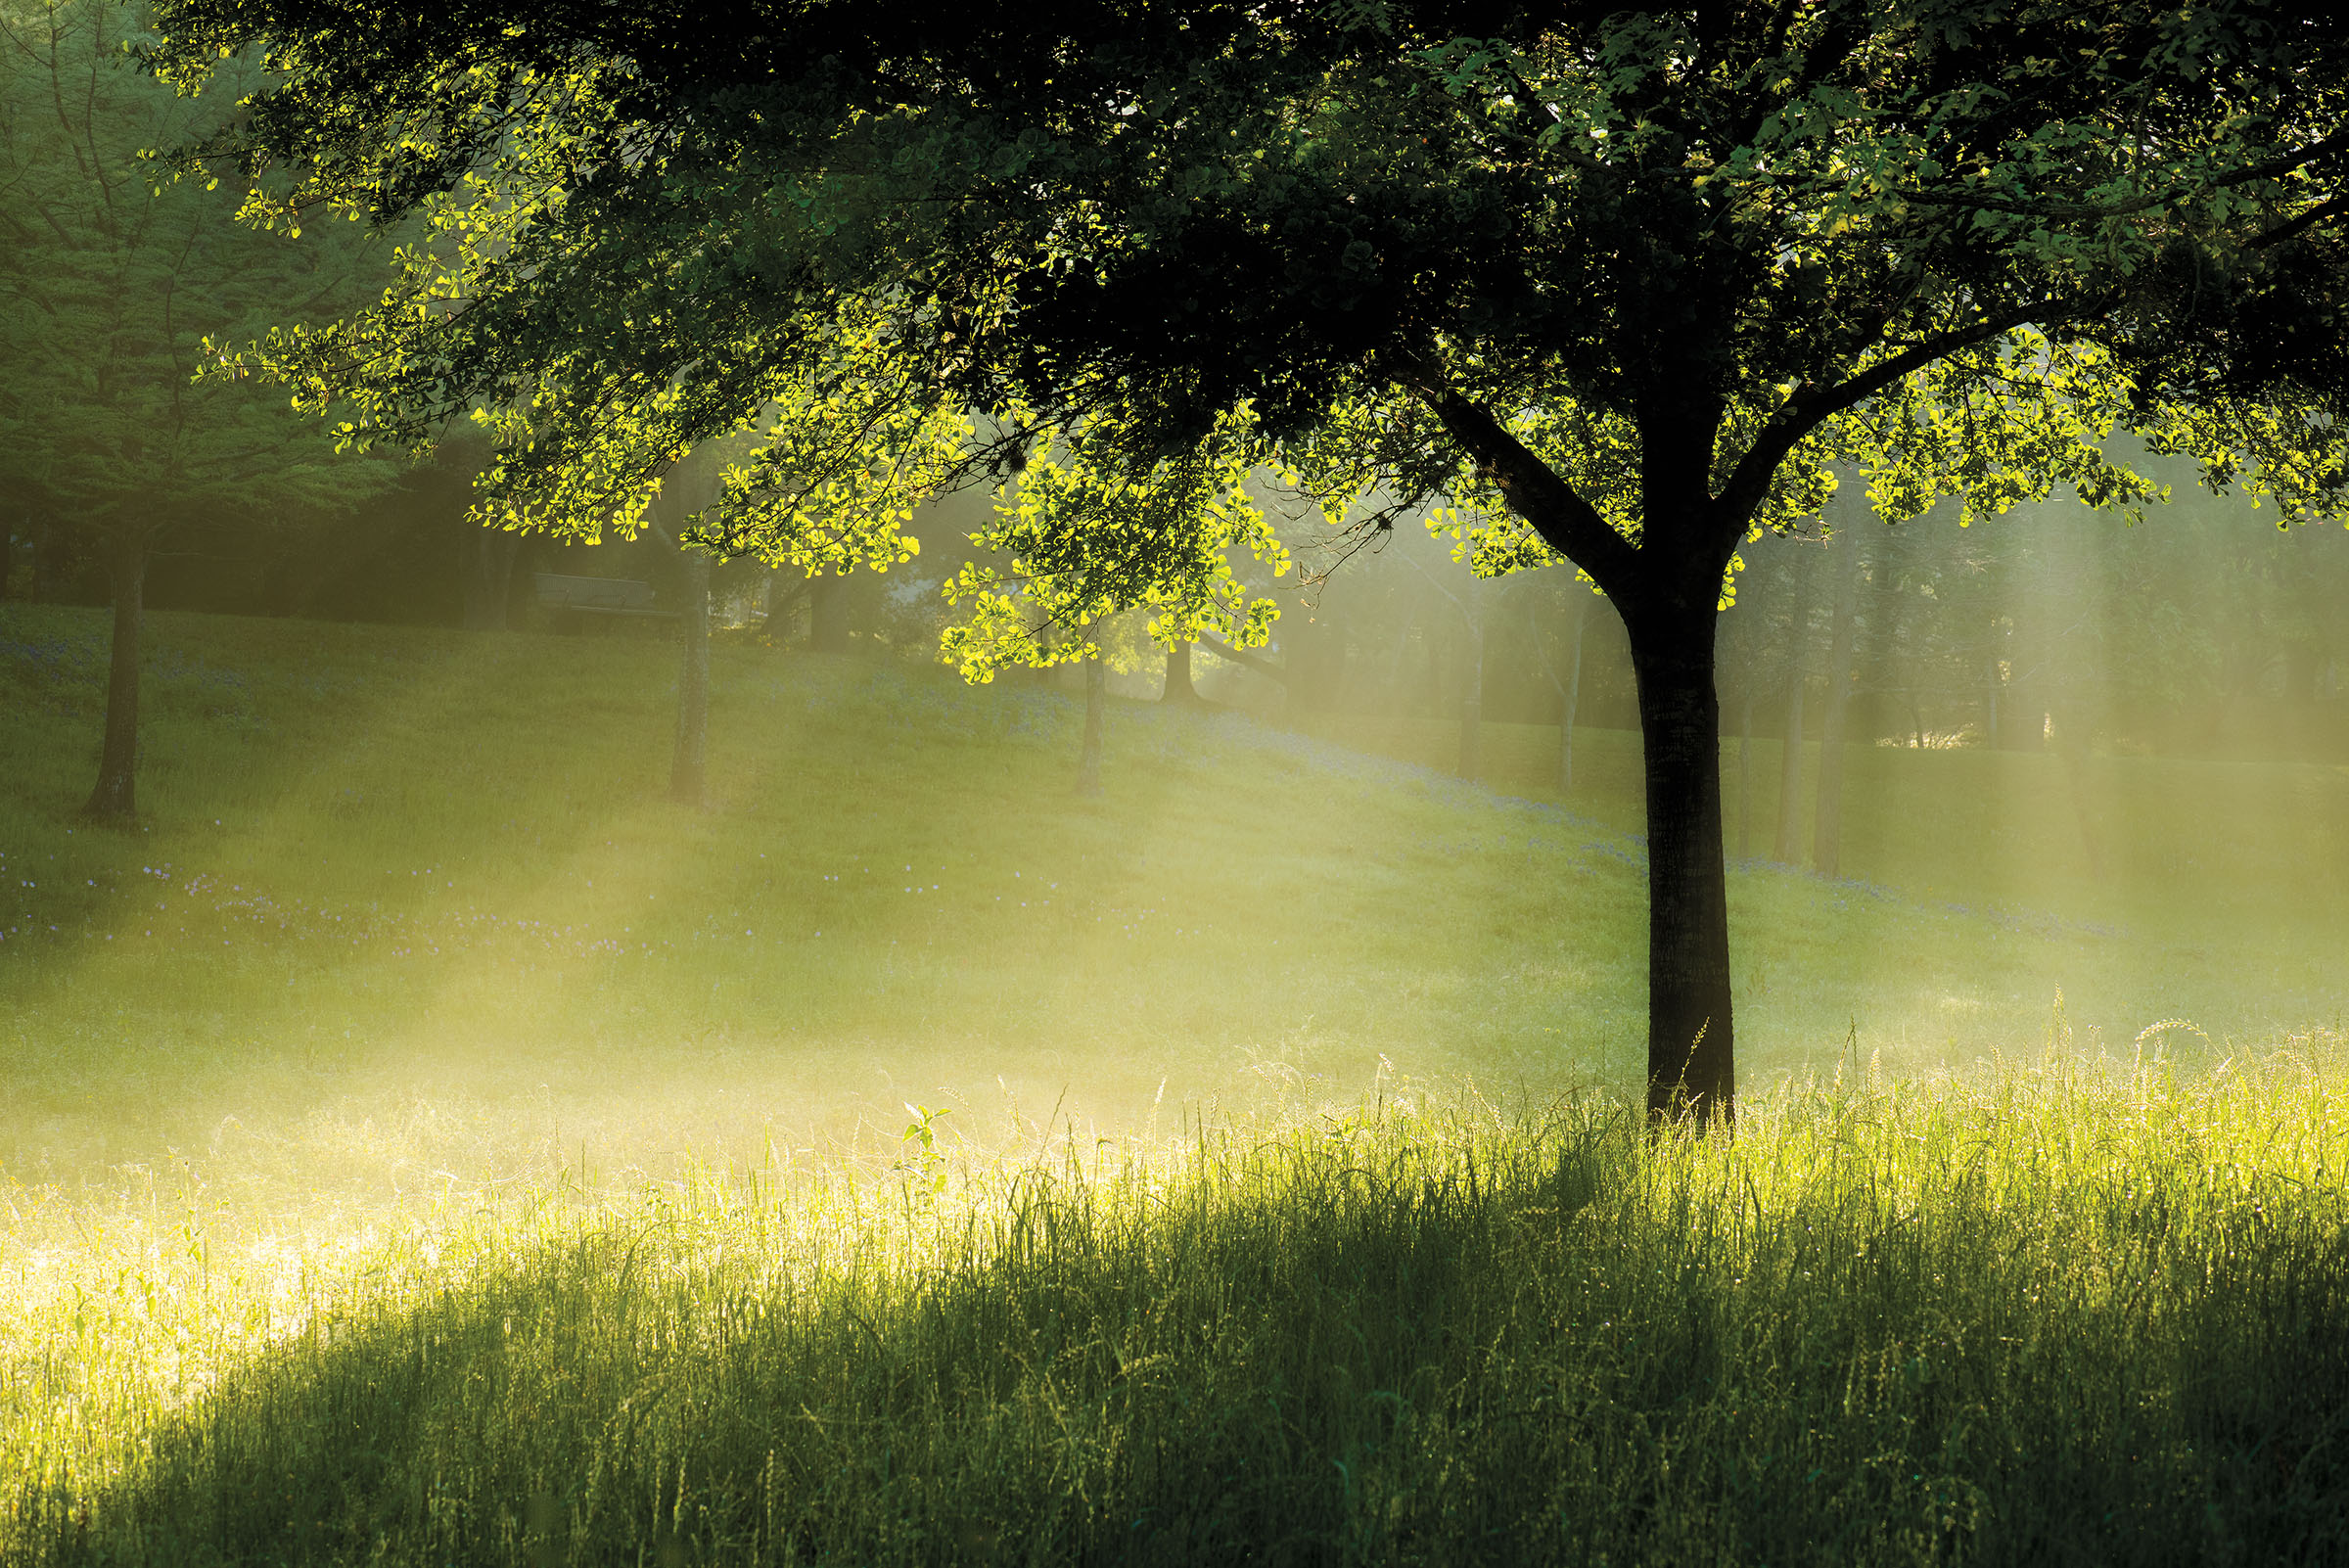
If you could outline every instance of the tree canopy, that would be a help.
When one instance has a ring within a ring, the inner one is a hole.
[[[211,338],[237,339],[304,312],[330,316],[358,304],[369,236],[345,223],[329,243],[300,244],[234,223],[235,198],[198,170],[179,180],[144,154],[212,129],[217,103],[186,101],[125,64],[139,14],[102,0],[66,0],[37,7],[0,9],[0,490],[44,518],[44,533],[105,563],[118,609],[105,750],[89,809],[103,818],[133,815],[140,588],[150,553],[167,535],[219,528],[232,519],[268,528],[331,517],[389,480],[383,462],[339,460],[327,433],[293,412],[277,390],[228,374],[194,380],[216,356]]]
[[[1333,502],[1381,486],[1370,527],[1428,500],[1471,509],[1464,546],[1488,574],[1566,556],[1616,603],[1632,640],[1646,749],[1651,889],[1650,1105],[1726,1114],[1734,1086],[1712,627],[1742,539],[1817,510],[1846,459],[1895,519],[1950,493],[1991,511],[2069,485],[2092,504],[2141,505],[2161,487],[2116,456],[2115,431],[2310,515],[2337,508],[2349,479],[2337,446],[2349,48],[2327,11],[2279,0],[2081,6],[2042,0],[1796,0],[1648,7],[1389,3],[669,6],[164,0],[157,66],[184,85],[255,47],[276,75],[221,142],[256,179],[249,212],[288,226],[322,205],[431,226],[385,304],[319,338],[275,340],[270,357],[313,398],[356,392],[355,436],[414,433],[477,408],[503,422],[512,493],[561,493],[561,475],[649,476],[694,438],[749,426],[812,386],[929,428],[948,410],[1022,408],[1052,429],[1113,420],[1136,477],[1232,428]],[[1058,558],[1063,594],[1131,603],[1132,539],[1078,529]],[[862,437],[831,444],[833,475],[893,461]],[[1201,558],[1171,532],[1157,559],[1175,576]],[[809,519],[780,506],[778,549]],[[737,500],[783,492],[746,473]]]

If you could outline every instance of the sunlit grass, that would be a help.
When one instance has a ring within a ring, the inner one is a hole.
[[[460,1192],[377,1229],[223,1240],[167,1202],[118,1215],[111,1243],[17,1262],[0,1447],[0,1551],[29,1563],[1270,1561],[1921,1562],[2323,1560],[2349,1530],[2349,1264],[2338,1176],[2349,1143],[2340,1098],[2313,1058],[2196,1078],[2055,1051],[1970,1081],[1809,1083],[1751,1099],[1736,1142],[1641,1144],[1610,1100],[1569,1100],[1522,1119],[1389,1083],[1358,1114],[1193,1129],[1163,1142],[1044,1136],[988,1154],[904,1140],[896,1172],[784,1163],[692,1169],[626,1193],[565,1180],[503,1193]]]

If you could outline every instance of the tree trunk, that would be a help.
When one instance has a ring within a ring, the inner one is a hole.
[[[683,554],[682,653],[678,691],[679,703],[669,794],[672,800],[699,807],[704,799],[708,728],[710,584],[710,559],[701,550],[688,548]]]
[[[508,628],[508,607],[514,567],[522,544],[521,534],[506,530],[482,528],[468,530],[462,579],[462,626],[469,630],[504,630]]]
[[[1640,713],[1645,778],[1650,903],[1647,1105],[1653,1122],[1731,1118],[1734,1104],[1734,1047],[1719,758],[1719,700],[1714,681],[1716,617],[1710,601],[1678,612],[1650,607],[1642,614],[1626,614]]]
[[[1829,545],[1835,556],[1835,583],[1831,643],[1824,702],[1812,862],[1821,876],[1838,876],[1845,726],[1854,657],[1862,545],[1861,523],[1873,514],[1863,493],[1838,510],[1838,525]],[[1846,483],[1857,485],[1857,476],[1847,476]]]
[[[1171,646],[1166,654],[1164,702],[1178,705],[1198,705],[1201,700],[1192,682],[1191,668],[1191,644],[1187,641],[1180,641]]]
[[[1459,744],[1459,776],[1470,782],[1481,782],[1481,712],[1484,677],[1485,637],[1480,603],[1473,599],[1464,607],[1467,641],[1463,667]]]
[[[822,571],[810,582],[810,628],[809,651],[821,654],[845,654],[851,651],[848,593],[849,583],[846,576]]]
[[[113,569],[114,612],[103,749],[98,777],[84,807],[84,815],[97,821],[126,825],[136,820],[135,780],[137,767],[144,575],[148,559],[144,543],[125,543],[119,547]]]
[[[1102,735],[1105,680],[1105,669],[1101,660],[1096,654],[1083,662],[1085,711],[1077,790],[1082,797],[1098,797],[1101,793]]]
[[[1791,610],[1786,641],[1787,699],[1778,817],[1773,857],[1781,864],[1794,865],[1802,859],[1802,768],[1812,580],[1806,558],[1798,554],[1788,565],[1794,578],[1791,591]]]

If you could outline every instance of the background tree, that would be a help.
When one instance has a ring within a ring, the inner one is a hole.
[[[111,822],[134,818],[143,600],[150,557],[167,535],[227,522],[282,521],[342,511],[389,479],[384,464],[335,460],[329,436],[261,388],[229,380],[191,384],[210,353],[207,341],[306,312],[329,316],[351,305],[369,269],[364,232],[345,224],[332,243],[298,244],[237,223],[235,200],[140,159],[141,150],[198,137],[216,122],[213,101],[188,101],[124,62],[138,12],[104,0],[68,0],[0,17],[0,489],[30,502],[52,533],[105,566],[114,611],[103,753],[86,813]]]
[[[2342,387],[2339,335],[2295,332],[2338,300],[2344,161],[2341,37],[2293,6],[2252,0],[2076,7],[2008,0],[1461,13],[1449,5],[1114,5],[674,12],[495,4],[316,8],[306,0],[169,0],[164,67],[183,80],[258,42],[289,71],[235,133],[251,165],[293,169],[286,218],[318,202],[439,214],[465,264],[424,268],[357,332],[399,348],[371,415],[417,395],[521,404],[547,351],[596,355],[600,379],[644,406],[714,340],[789,342],[845,297],[873,301],[894,350],[978,408],[1018,401],[1056,424],[1115,409],[1137,471],[1193,446],[1236,411],[1321,492],[1442,498],[1499,518],[1474,544],[1488,576],[1566,556],[1597,581],[1624,619],[1637,674],[1650,832],[1649,1093],[1656,1115],[1728,1113],[1735,1067],[1717,750],[1715,618],[1739,541],[1818,510],[1829,455],[1853,454],[1888,516],[1913,516],[1943,492],[1994,513],[2068,481],[2093,504],[2143,502],[2154,487],[2098,444],[2116,426],[2318,507],[2334,503],[2343,475],[2311,435]],[[697,438],[738,421],[760,356],[714,353],[707,366],[736,395],[676,416]],[[1109,583],[1135,553],[1108,539],[1081,568]],[[434,318],[412,302],[451,292],[496,307]],[[578,299],[606,331],[576,332]]]

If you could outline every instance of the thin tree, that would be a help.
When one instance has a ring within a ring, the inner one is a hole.
[[[165,538],[335,519],[391,479],[388,464],[337,459],[332,436],[249,381],[196,374],[218,360],[216,345],[291,315],[331,316],[356,302],[376,280],[365,236],[345,233],[305,246],[239,224],[235,198],[197,179],[158,181],[141,149],[200,137],[225,117],[233,92],[191,101],[120,64],[132,12],[96,0],[0,11],[0,492],[28,498],[44,522],[35,576],[52,575],[61,552],[98,561],[109,577],[112,611],[101,758],[84,814],[117,825],[136,820],[145,590],[151,557]]]

